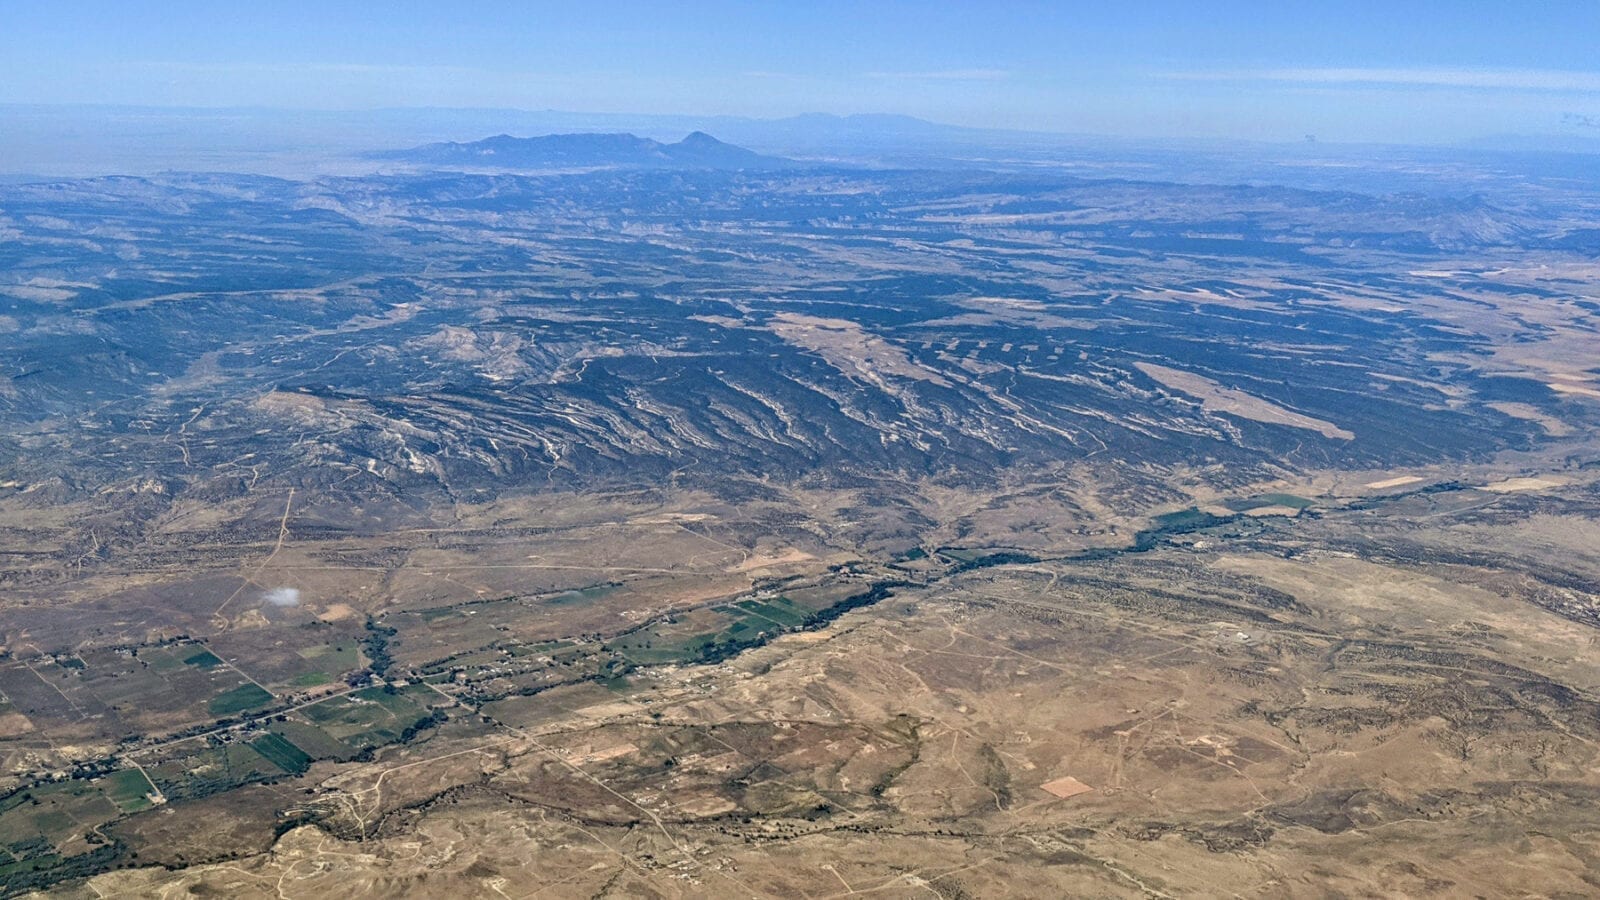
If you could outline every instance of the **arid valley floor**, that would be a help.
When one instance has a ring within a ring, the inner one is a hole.
[[[794,165],[766,171],[415,172],[303,181],[193,174],[0,186],[0,893],[64,896],[397,897],[1591,896],[1600,891],[1600,268],[1594,263],[1598,198],[1553,182],[1466,181],[1450,196],[1066,178],[1029,171],[859,170]]]

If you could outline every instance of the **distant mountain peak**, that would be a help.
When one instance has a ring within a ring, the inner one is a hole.
[[[468,143],[448,142],[370,154],[374,158],[445,168],[457,166],[488,166],[511,169],[592,168],[665,168],[741,170],[782,168],[793,164],[789,159],[767,156],[722,141],[702,131],[694,131],[677,143],[666,143],[628,133],[577,133],[522,137],[501,134]]]

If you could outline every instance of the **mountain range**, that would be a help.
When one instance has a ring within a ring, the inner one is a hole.
[[[712,169],[722,170],[777,169],[794,164],[788,159],[764,155],[719,140],[697,130],[676,143],[667,143],[629,133],[579,133],[518,137],[503,134],[471,142],[440,142],[407,149],[368,154],[368,158],[404,162],[423,166],[513,169],[586,168]]]

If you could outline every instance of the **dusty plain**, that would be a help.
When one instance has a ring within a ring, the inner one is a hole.
[[[397,897],[1594,896],[1600,879],[1600,276],[1581,243],[1588,202],[1456,200],[1067,179],[1024,173],[817,170],[745,173],[440,174],[290,182],[230,175],[88,180],[0,189],[5,264],[0,420],[0,893],[62,896]]]

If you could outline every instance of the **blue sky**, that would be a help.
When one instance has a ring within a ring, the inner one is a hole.
[[[901,113],[961,124],[1141,136],[1218,136],[1291,141],[1311,132],[1326,140],[1448,141],[1495,133],[1588,133],[1600,138],[1600,0],[1533,2],[1095,2],[746,3],[480,2],[107,2],[0,0],[0,103],[89,103],[339,109],[397,106],[507,107],[601,112],[727,114],[773,117],[812,111]]]

